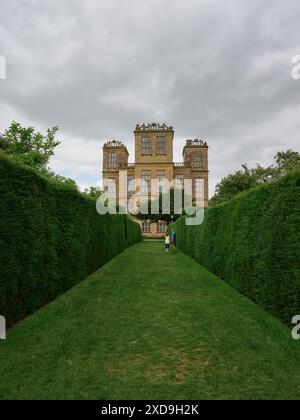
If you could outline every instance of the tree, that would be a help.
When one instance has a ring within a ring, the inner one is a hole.
[[[0,151],[10,156],[16,161],[40,170],[46,170],[50,157],[54,155],[54,150],[61,142],[55,139],[55,135],[58,130],[58,126],[47,130],[47,134],[45,135],[35,131],[33,127],[24,128],[17,122],[13,121],[9,128],[0,136]]]
[[[241,170],[229,175],[221,180],[221,182],[216,185],[216,192],[212,199],[210,200],[210,204],[213,205],[219,204],[227,201],[231,199],[236,195],[241,192],[251,188],[255,186],[254,178],[247,166],[248,165],[243,165]]]
[[[54,181],[64,185],[70,188],[78,190],[78,187],[76,183],[73,179],[58,175],[48,169],[43,170],[45,171],[42,170],[42,173],[49,178]]]
[[[31,167],[37,170],[47,177],[54,181],[74,189],[78,190],[76,182],[69,178],[56,174],[50,170],[47,166],[52,155],[54,155],[54,150],[61,142],[55,139],[55,135],[58,130],[58,126],[47,130],[47,134],[45,135],[35,131],[33,127],[24,128],[17,122],[13,121],[10,126],[0,137],[0,152],[1,152],[9,156],[14,160]]]
[[[85,189],[84,192],[84,194],[92,198],[94,198],[98,199],[103,193],[103,192],[99,187],[95,187],[91,186],[90,187]]]
[[[287,174],[289,172],[296,169],[300,169],[300,154],[297,152],[293,151],[290,149],[285,152],[279,152],[275,157],[275,159],[279,174],[279,176],[283,176]]]
[[[284,152],[279,152],[274,158],[276,164],[265,168],[260,165],[256,165],[256,167],[249,169],[246,163],[242,165],[242,169],[223,178],[219,184],[217,184],[215,194],[210,201],[210,205],[220,204],[230,200],[240,193],[248,190],[258,185],[264,184],[277,179],[285,175],[291,171],[300,168],[300,154],[291,150]]]
[[[164,221],[168,224],[175,222],[178,218],[185,214],[184,209],[182,214],[175,214],[175,193],[174,188],[171,188],[169,192],[164,193],[160,193],[158,197],[154,200],[150,200],[145,204],[148,210],[148,214],[139,213],[132,215],[139,220],[143,220],[152,223],[156,223],[160,221]],[[170,194],[170,212],[164,212],[163,208],[163,204],[165,197]],[[151,213],[151,207],[156,206],[159,210],[159,212],[154,214]],[[182,203],[184,203],[185,194],[182,189]]]

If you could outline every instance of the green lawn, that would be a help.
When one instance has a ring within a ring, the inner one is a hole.
[[[162,242],[146,242],[134,246],[107,264],[79,285],[13,328],[9,333],[6,341],[0,341],[0,399],[8,399],[177,399],[300,399],[300,342],[293,341],[289,329],[238,293],[183,253],[165,254]]]

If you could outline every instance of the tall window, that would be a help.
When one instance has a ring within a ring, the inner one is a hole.
[[[197,168],[201,168],[202,164],[202,158],[201,153],[202,152],[198,151],[194,153],[194,167]]]
[[[196,200],[200,200],[204,198],[204,180],[201,178],[196,178],[195,181],[195,196]]]
[[[109,169],[116,169],[117,167],[117,154],[115,153],[109,153],[109,157],[108,161]]]
[[[143,137],[145,138],[142,138],[142,155],[150,155],[152,154],[151,139],[147,137]]]
[[[147,171],[142,171],[142,189],[141,187],[142,194],[149,194],[151,191],[151,171],[145,170]]]
[[[164,222],[158,222],[157,227],[157,233],[165,233],[166,231],[166,223]]]
[[[157,177],[158,183],[159,193],[163,193],[167,191],[167,185],[166,171],[162,170],[158,171],[157,172]]]
[[[184,175],[176,175],[175,178],[175,188],[178,189],[184,189]]]
[[[108,198],[111,199],[116,199],[116,181],[113,177],[112,179],[108,179],[108,185],[107,183],[108,191],[107,189],[108,194]]]
[[[165,137],[157,137],[156,144],[156,154],[159,155],[166,155],[166,141]]]
[[[142,222],[142,232],[146,234],[149,233],[151,233],[151,224],[148,222]]]
[[[134,177],[135,176],[128,176],[127,180],[128,184],[128,192],[129,194],[133,194],[135,192]]]

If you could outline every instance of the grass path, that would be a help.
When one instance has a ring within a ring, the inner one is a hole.
[[[183,253],[165,255],[160,242],[146,242],[132,247],[100,269],[85,281],[13,328],[9,333],[6,341],[0,341],[0,398],[50,399],[217,399],[300,398],[300,343],[293,341],[289,330],[278,321],[239,294]]]

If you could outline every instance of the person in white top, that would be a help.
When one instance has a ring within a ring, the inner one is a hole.
[[[165,239],[165,248],[166,252],[169,252],[170,246],[170,238],[169,234],[166,234]]]

